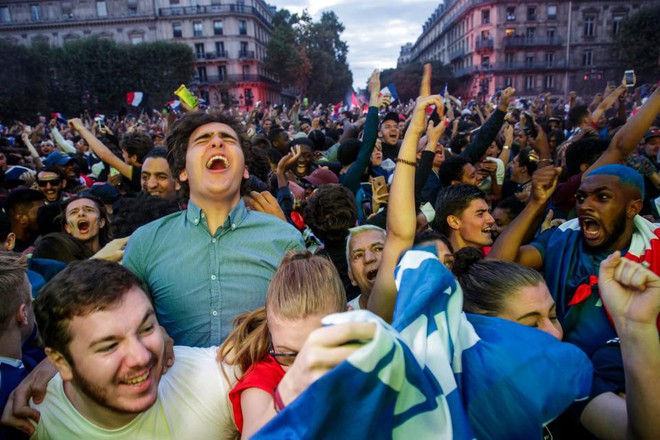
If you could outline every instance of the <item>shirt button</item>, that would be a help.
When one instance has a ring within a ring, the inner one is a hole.
[[[197,225],[199,223],[199,219],[195,218],[194,220],[194,224]]]
[[[203,211],[201,214],[201,218],[205,218],[205,214]]]
[[[218,312],[214,310],[212,313],[213,316],[217,316],[218,314]]]
[[[217,239],[216,238],[212,238],[212,243],[216,243],[217,241]]]
[[[232,224],[231,227],[232,230],[236,229],[236,224]]]
[[[211,280],[216,280],[217,276],[216,278],[216,275],[211,275]]]

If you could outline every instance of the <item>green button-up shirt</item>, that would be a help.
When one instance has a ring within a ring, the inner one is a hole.
[[[141,227],[130,238],[124,254],[124,265],[145,282],[153,298],[158,319],[177,345],[204,347],[220,344],[232,329],[232,322],[236,316],[264,305],[268,285],[283,256],[287,251],[305,249],[301,234],[292,226],[268,214],[247,210],[242,199],[233,209],[224,223],[214,234],[209,233],[205,213],[191,201],[186,211],[175,213]]]

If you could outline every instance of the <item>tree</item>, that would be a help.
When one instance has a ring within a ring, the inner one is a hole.
[[[92,38],[69,42],[61,47],[38,46],[29,47],[0,43],[0,56],[12,62],[0,69],[0,80],[9,87],[0,88],[0,118],[31,120],[37,112],[60,112],[67,116],[80,114],[83,109],[88,109],[92,112],[111,114],[126,105],[126,93],[130,91],[142,91],[149,97],[146,105],[160,106],[171,100],[173,91],[182,83],[189,82],[194,72],[194,54],[186,44],[160,42],[135,45],[120,44],[107,40]]]
[[[657,26],[660,21],[660,3],[641,9],[627,17],[621,24],[615,39],[615,55],[622,70],[635,69],[638,82],[655,82],[660,75],[660,34],[657,30]]]
[[[265,63],[266,70],[271,71],[283,86],[292,86],[304,93],[311,71],[312,67],[304,47],[301,42],[300,34],[297,30],[300,25],[301,18],[296,14],[291,15],[288,10],[283,9],[276,12],[273,18],[273,32],[267,48],[267,57]]]
[[[385,86],[391,83],[395,84],[400,100],[405,102],[411,99],[415,99],[418,95],[423,72],[423,67],[422,63],[414,62],[391,69],[387,69],[381,72],[381,84]],[[445,84],[448,84],[449,93],[454,90],[457,84],[452,72],[451,67],[435,61],[431,62],[432,68],[432,72],[431,87],[432,93],[440,93],[443,89]]]
[[[286,10],[279,10],[273,18],[274,31],[268,46],[268,55],[265,68],[272,71],[283,86],[294,86],[314,101],[321,102],[337,102],[342,100],[345,93],[352,85],[352,74],[347,64],[348,45],[340,39],[344,28],[334,12],[324,12],[318,22],[314,22],[306,11],[301,15],[291,14]]]

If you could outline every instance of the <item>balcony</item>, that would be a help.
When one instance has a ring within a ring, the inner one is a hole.
[[[253,51],[239,51],[238,57],[240,58],[238,59],[255,59],[255,52]]]
[[[274,85],[278,84],[276,81],[263,75],[253,74],[230,74],[228,75],[215,75],[195,76],[191,84],[194,85],[201,86],[221,84],[226,84],[250,82],[259,82]]]
[[[455,69],[454,72],[454,76],[455,78],[459,78],[470,75],[475,71],[475,67],[474,66],[470,66],[468,67],[464,67],[459,69]]]
[[[69,25],[84,22],[88,23],[99,22],[107,23],[135,21],[150,21],[156,18],[154,13],[145,12],[136,13],[122,12],[114,13],[101,17],[96,14],[84,14],[65,13],[54,16],[40,16],[38,20],[34,20],[29,14],[21,14],[16,16],[12,16],[10,20],[0,22],[0,28],[9,28],[18,27],[22,28],[35,26],[36,27],[47,27],[55,24],[62,25],[60,24]]]
[[[532,63],[497,63],[492,66],[492,70],[500,72],[514,72],[537,71],[544,71],[562,69],[566,69],[566,64],[565,60],[556,60],[551,63],[543,61],[539,61]]]
[[[450,53],[449,57],[450,61],[454,61],[459,59],[463,57],[466,53],[465,49],[461,48],[462,49],[458,49],[451,52]]]
[[[488,52],[493,50],[494,46],[494,41],[492,37],[491,38],[483,39],[477,39],[475,43],[475,51],[478,53]]]
[[[202,5],[183,7],[177,7],[159,8],[159,16],[164,17],[199,16],[207,15],[232,14],[243,14],[256,16],[265,26],[272,29],[272,22],[271,17],[267,17],[261,14],[257,8],[240,4],[229,4],[225,5]]]
[[[533,47],[543,47],[562,46],[561,38],[557,37],[551,37],[549,38],[537,37],[510,36],[512,37],[504,37],[502,41],[505,48],[526,47],[524,48]]]
[[[203,57],[203,59],[209,60],[220,59],[227,59],[228,57],[228,52],[226,51],[215,51],[211,52],[206,52]],[[200,59],[199,57],[198,55],[198,59]]]

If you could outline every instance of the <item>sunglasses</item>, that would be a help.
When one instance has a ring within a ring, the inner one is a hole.
[[[37,182],[38,186],[42,187],[46,187],[49,184],[51,184],[51,186],[57,186],[61,184],[61,179],[57,178],[59,179],[43,180],[37,180]]]

